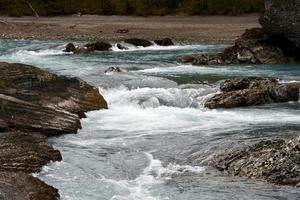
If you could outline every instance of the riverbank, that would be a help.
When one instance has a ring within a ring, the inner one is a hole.
[[[0,16],[0,39],[20,39],[43,40],[94,40],[119,41],[125,38],[137,37],[152,40],[160,38],[168,37],[178,42],[183,41],[202,43],[214,42],[231,43],[236,39],[247,29],[260,26],[258,22],[259,14],[250,14],[252,15],[234,16],[171,16],[149,17],[112,16],[97,16],[93,15],[75,16],[45,17],[36,18],[34,17],[25,17],[17,18]]]

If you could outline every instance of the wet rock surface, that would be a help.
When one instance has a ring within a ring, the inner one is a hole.
[[[292,101],[299,101],[299,83],[294,83],[282,84],[278,82],[278,80],[271,78],[249,77],[247,78],[240,78],[229,80],[224,81],[226,82],[221,83],[220,88],[222,93],[216,95],[210,99],[205,103],[205,107],[212,109],[223,108],[229,108],[250,106],[259,105],[263,104],[276,102],[276,103]]]
[[[135,46],[139,46],[146,47],[154,45],[149,41],[144,39],[135,38],[131,38],[129,39],[125,39],[124,42],[130,44],[134,45]]]
[[[64,52],[72,52],[76,54],[83,53],[89,53],[99,51],[110,51],[112,47],[112,45],[108,43],[99,41],[94,43],[89,43],[85,45],[82,47],[77,47],[72,43],[68,43],[65,48]]]
[[[55,200],[59,199],[59,195],[58,190],[48,185],[36,178],[32,176],[22,172],[14,173],[16,172],[0,172],[0,199],[7,200]]]
[[[70,78],[63,76],[59,76],[28,65],[18,64],[0,63],[0,155],[0,199],[15,200],[53,200],[59,198],[58,190],[33,177],[30,173],[39,172],[42,167],[51,161],[60,161],[62,158],[59,152],[51,147],[47,141],[47,136],[57,136],[63,134],[68,134],[77,133],[78,128],[81,128],[80,119],[85,116],[84,112],[107,108],[107,103],[99,93],[98,89],[77,78]]]
[[[165,39],[158,40],[154,40],[154,43],[160,46],[173,46],[174,45],[173,41],[169,38],[163,38]]]
[[[233,150],[227,154],[221,155],[218,156],[211,161],[211,164],[221,171],[226,171],[231,175],[251,178],[254,179],[260,179],[268,181],[268,182],[280,185],[300,186],[300,136],[296,136],[288,139],[275,139],[262,141],[255,144],[242,149],[237,150]]]

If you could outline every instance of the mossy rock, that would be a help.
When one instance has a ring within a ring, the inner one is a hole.
[[[5,83],[4,80],[0,80],[0,88],[4,88],[5,87]]]

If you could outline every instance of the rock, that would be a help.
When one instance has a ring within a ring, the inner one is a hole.
[[[84,116],[84,112],[103,108],[107,108],[107,103],[99,93],[98,89],[77,78],[68,78],[64,76],[60,76],[50,73],[29,65],[4,63],[0,62],[0,155],[0,199],[17,200],[59,200],[58,190],[33,177],[32,173],[39,172],[43,166],[52,161],[60,161],[62,158],[59,151],[53,149],[47,142],[47,136],[55,136],[68,133],[76,133],[81,126],[79,118]]]
[[[123,46],[124,45],[122,45],[118,43],[117,46],[118,49],[123,50],[128,50],[128,48]]]
[[[109,67],[106,71],[105,69],[105,73],[116,72],[122,72],[122,70],[118,67]]]
[[[47,107],[51,106],[56,108],[65,110],[69,112],[77,114],[81,117],[83,117],[85,112],[96,110],[103,108],[107,108],[107,104],[103,97],[99,93],[98,88],[92,87],[82,80],[75,78],[68,78],[64,76],[59,76],[28,65],[18,64],[0,63],[0,78],[8,87],[0,87],[0,93],[17,98],[18,99]]]
[[[59,195],[58,190],[50,186],[49,186],[37,178],[33,177],[32,176],[25,173],[19,172],[18,173],[12,172],[0,172],[0,199],[11,200],[57,200],[59,199]]]
[[[260,19],[260,22],[263,28],[256,28],[248,30],[238,39],[233,47],[229,47],[219,54],[215,54],[204,57],[197,55],[196,54],[192,60],[189,55],[188,58],[179,58],[178,61],[181,62],[190,63],[195,65],[222,64],[277,64],[300,63],[300,0],[265,0],[265,12]],[[218,60],[221,62],[210,62],[213,60]]]
[[[42,167],[51,161],[61,161],[62,159],[61,155],[59,151],[55,150],[48,144],[47,137],[42,135],[41,133],[28,133],[17,131],[0,133],[0,155],[1,153],[0,162],[0,171],[11,172],[19,172],[32,173],[39,172]],[[13,146],[15,148],[10,148]]]
[[[163,38],[165,39],[158,40],[154,40],[154,43],[160,46],[173,46],[174,45],[173,41],[169,38]]]
[[[285,46],[281,45],[277,42],[282,40],[281,38],[273,39],[265,33],[263,29],[259,28],[254,28],[246,31],[236,42],[234,46],[227,48],[222,52],[217,54],[186,56],[178,58],[178,62],[185,63],[190,63],[194,65],[209,65],[248,64],[278,64],[293,63],[297,62],[297,56],[293,53],[289,53],[287,50],[290,45],[288,42]],[[289,50],[291,52],[295,51]]]
[[[13,97],[0,94],[0,119],[6,123],[9,128],[27,131],[39,131],[48,136],[52,136],[56,135],[77,133],[77,130],[81,127],[80,124],[79,117],[76,115],[62,110],[46,107],[41,106],[26,102],[19,99]]]
[[[300,48],[300,0],[265,0],[265,11],[264,15],[260,18],[260,22],[263,28],[268,35],[280,35],[284,37],[290,41],[298,48]]]
[[[74,52],[76,48],[74,44],[72,43],[68,43],[64,51],[65,52]]]
[[[147,47],[153,45],[150,41],[144,39],[132,38],[130,39],[125,39],[124,42],[130,44],[135,45],[133,46],[138,46]]]
[[[292,101],[299,101],[299,84],[292,83],[288,84],[281,84],[275,79],[269,78],[249,77],[247,78],[241,78],[230,80],[228,80],[221,84],[220,88],[222,93],[216,95],[210,99],[205,103],[205,107],[212,109],[222,108],[226,108],[241,107],[259,105],[268,103],[279,102],[277,103]]]
[[[260,179],[265,180],[271,183],[281,185],[300,186],[300,136],[297,136],[290,139],[279,139],[262,141],[258,143],[240,150],[234,150],[226,154],[217,156],[218,157],[211,161],[211,163],[214,166],[219,170],[228,172],[230,175],[246,177],[254,179]]]
[[[87,44],[84,46],[89,52],[96,51],[109,51],[112,47],[112,45],[108,43],[102,42],[94,42],[96,43],[91,43]]]

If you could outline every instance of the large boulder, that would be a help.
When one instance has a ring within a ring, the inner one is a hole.
[[[64,52],[74,52],[76,48],[74,44],[72,43],[68,43],[65,48]]]
[[[84,46],[88,51],[109,51],[112,46],[111,44],[104,42],[98,42],[100,41],[93,43],[89,43]]]
[[[282,35],[293,43],[300,49],[300,0],[265,0],[265,11],[264,15],[260,18],[260,22],[263,28],[267,34],[272,35]]]
[[[197,55],[193,55],[185,56],[178,58],[178,62],[183,63],[190,63],[194,65],[213,65],[248,64],[276,64],[293,63],[297,62],[299,58],[296,56],[296,52],[295,48],[292,48],[293,45],[283,39],[284,38],[278,37],[270,36],[265,33],[263,29],[259,28],[255,28],[248,30],[235,42],[234,46],[226,48],[223,52],[217,54]]]
[[[300,136],[298,136],[288,139],[277,139],[262,141],[248,147],[237,150],[233,150],[224,155],[220,155],[215,158],[211,161],[211,164],[220,170],[225,171],[231,175],[265,180],[274,184],[283,185],[300,186]]]
[[[231,80],[227,80],[221,84],[220,88],[222,93],[216,95],[210,99],[205,103],[205,107],[212,109],[223,108],[229,108],[251,106],[258,105],[275,102],[279,103],[283,102],[294,101],[299,101],[299,83],[280,84],[276,79],[270,78],[249,77],[247,78],[239,78]]]
[[[129,39],[125,39],[124,42],[130,44],[135,45],[133,46],[138,46],[147,47],[153,45],[150,41],[143,39],[135,38],[131,38]]]
[[[160,46],[173,46],[174,45],[173,41],[169,38],[163,38],[165,39],[155,40],[154,39],[154,43]]]
[[[13,129],[28,131],[39,131],[47,136],[51,136],[63,134],[68,134],[77,133],[77,131],[80,127],[80,123],[79,118],[77,115],[64,111],[66,110],[52,108],[41,106],[31,103],[6,95],[0,94],[0,117],[1,121],[4,121],[8,128]]]
[[[112,47],[112,45],[108,43],[99,41],[94,43],[89,43],[85,45],[82,47],[74,47],[76,46],[72,43],[68,43],[65,48],[64,52],[72,52],[77,54],[82,53],[88,53],[98,51],[110,51]]]
[[[53,107],[65,110],[69,112],[77,114],[82,118],[86,112],[103,108],[107,108],[107,104],[102,95],[100,94],[98,89],[77,78],[69,78],[64,76],[60,76],[50,73],[29,65],[18,64],[0,63],[0,81],[4,84],[0,89],[0,93],[17,98],[21,100],[26,101],[47,107]]]

